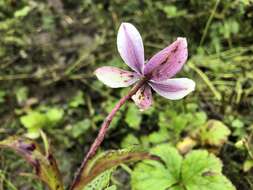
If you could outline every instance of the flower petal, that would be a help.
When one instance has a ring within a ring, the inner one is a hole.
[[[135,71],[140,74],[143,74],[144,66],[144,49],[142,40],[141,36],[138,31],[132,24],[128,23],[122,23],[119,29],[117,39],[117,44],[118,50],[122,58],[127,65]]]
[[[137,106],[139,107],[141,111],[143,111],[147,109],[151,106],[152,102],[152,94],[151,89],[149,85],[146,84],[144,85],[137,91],[135,95],[132,96],[132,98]]]
[[[98,79],[108,86],[112,88],[126,87],[131,85],[136,82],[139,78],[139,75],[136,73],[123,70],[115,67],[106,66],[98,68],[95,72],[94,72]]]
[[[195,83],[193,80],[186,78],[174,78],[172,79],[168,79],[164,81],[157,82],[153,81],[150,81],[149,84],[153,89],[155,91],[160,95],[168,99],[175,100],[181,99],[182,98],[189,94],[190,92],[194,91],[195,87]]]
[[[144,71],[145,75],[149,75],[150,76],[152,80],[159,81],[165,80],[172,77],[178,72],[179,72],[186,61],[188,56],[187,43],[186,38],[177,38],[177,40],[170,45],[153,56],[148,62],[145,66],[145,70]]]

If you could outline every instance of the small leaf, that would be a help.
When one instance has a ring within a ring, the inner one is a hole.
[[[121,143],[121,147],[123,148],[127,148],[139,145],[140,143],[137,137],[136,138],[133,134],[129,134],[125,137],[124,138]]]
[[[21,104],[27,100],[28,96],[28,88],[26,86],[22,86],[23,87],[19,87],[17,90],[16,88],[16,98],[18,103]]]
[[[70,100],[69,105],[70,107],[75,108],[79,107],[80,106],[85,104],[84,95],[82,91],[78,91],[74,97]]]
[[[105,187],[108,187],[112,173],[114,170],[114,168],[113,168],[109,170],[106,170],[106,171],[102,173],[89,183],[83,190],[103,190],[106,189],[104,188],[109,189]]]
[[[119,150],[115,151],[108,151],[101,154],[89,161],[85,167],[83,169],[80,176],[79,175],[78,179],[71,189],[76,190],[81,190],[85,187],[93,180],[102,173],[119,165],[123,163],[129,163],[146,159],[157,159],[157,157],[155,157],[149,154],[149,153],[137,151],[122,150]]]
[[[56,108],[50,108],[50,110],[49,108],[45,114],[47,118],[48,122],[50,126],[53,126],[63,118],[64,112],[62,109]]]
[[[32,140],[26,138],[18,137],[9,137],[8,139],[1,141],[0,142],[0,148],[9,148],[15,151],[20,155],[26,159],[28,163],[32,165],[34,167],[36,174],[42,182],[43,181],[50,189],[51,190],[63,190],[63,186],[57,164],[54,158],[51,153],[44,155],[42,151],[36,142]]]
[[[72,136],[75,138],[77,138],[83,134],[91,127],[91,123],[89,119],[85,119],[81,121],[80,121],[73,125],[73,128],[72,126],[70,133],[71,131]]]
[[[47,124],[47,117],[43,114],[39,112],[35,111],[31,111],[33,112],[30,112],[26,115],[22,116],[20,119],[21,122],[24,126],[25,127],[29,129],[30,128],[42,128],[45,124],[46,122]]]
[[[226,142],[229,135],[230,135],[230,131],[229,128],[220,121],[216,120],[209,120],[200,130],[200,137],[202,144],[207,144],[215,146],[220,146],[224,144],[224,142]]]
[[[248,172],[252,167],[253,169],[253,160],[246,160],[243,164],[243,170],[244,172]]]
[[[141,114],[141,113],[138,109],[134,104],[129,104],[128,110],[127,111],[125,120],[126,122],[129,126],[130,127],[137,130],[140,128],[140,124],[142,119]]]
[[[26,6],[22,8],[23,9],[18,10],[14,13],[14,17],[18,18],[22,17],[20,18],[27,16],[31,10],[31,7],[30,6]]]

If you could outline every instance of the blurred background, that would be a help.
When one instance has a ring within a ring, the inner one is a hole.
[[[117,51],[116,44],[117,31],[121,22],[131,22],[139,29],[144,42],[146,59],[175,40],[179,36],[187,37],[189,50],[189,59],[183,70],[177,77],[184,76],[195,80],[197,85],[196,90],[184,99],[179,101],[170,101],[154,94],[154,104],[151,109],[141,113],[132,102],[123,107],[117,115],[103,144],[102,149],[118,149],[138,144],[146,149],[164,142],[169,142],[183,153],[188,152],[191,148],[208,150],[215,153],[223,162],[223,172],[239,190],[253,190],[253,156],[252,134],[253,130],[253,3],[249,0],[212,0],[208,1],[196,0],[72,0],[0,0],[0,139],[13,135],[25,135],[41,142],[39,132],[41,128],[48,136],[64,177],[64,183],[68,185],[85,152],[93,141],[104,118],[117,102],[130,89],[109,89],[95,78],[93,71],[100,66],[108,65],[126,68]],[[0,150],[0,189],[43,190],[44,186],[30,177],[19,176],[23,172],[28,172],[32,169],[19,157],[11,151]],[[124,169],[120,169],[113,176],[113,183],[123,190],[130,189],[130,177]],[[198,131],[205,126],[210,125],[216,129],[207,137]],[[215,138],[224,132],[224,136],[215,141]],[[215,125],[222,125],[222,130]]]

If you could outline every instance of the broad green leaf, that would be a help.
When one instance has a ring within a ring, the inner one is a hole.
[[[182,167],[182,182],[186,188],[188,190],[197,190],[201,189],[210,190],[235,190],[235,188],[231,183],[226,177],[222,175],[222,164],[220,160],[212,154],[209,154],[207,151],[203,150],[196,150],[198,151],[193,151],[186,156],[183,162]]]
[[[127,111],[125,120],[126,122],[129,126],[130,127],[137,130],[140,128],[140,124],[142,119],[141,113],[136,106],[137,105],[131,104],[129,104],[128,109]]]
[[[13,150],[26,159],[28,163],[32,165],[35,170],[36,174],[39,178],[42,181],[48,186],[50,190],[64,190],[57,164],[53,156],[49,151],[45,156],[43,152],[35,141],[26,138],[18,137],[9,137],[8,139],[1,141],[0,142],[0,148],[8,148]]]
[[[223,144],[227,141],[228,136],[230,135],[230,131],[229,128],[220,121],[216,120],[209,120],[200,130],[200,137],[202,144],[207,144],[217,146],[219,146]]]
[[[132,174],[132,178],[131,182],[133,189],[134,190],[144,190],[149,189],[164,190],[168,188],[179,181],[181,163],[182,161],[182,157],[175,148],[174,148],[167,144],[163,144],[156,147],[151,150],[151,153],[155,155],[160,157],[164,163],[164,164],[158,161],[148,160],[138,164],[137,165],[134,170]]]
[[[85,187],[98,176],[102,173],[119,165],[123,163],[129,163],[146,159],[158,159],[158,158],[149,154],[149,153],[137,151],[123,150],[118,150],[116,151],[108,151],[101,154],[89,161],[81,171],[81,175],[79,176],[77,181],[75,183],[72,188],[74,190],[81,190]]]
[[[144,190],[148,189],[163,190],[235,190],[235,187],[231,183],[226,177],[222,175],[222,165],[220,160],[212,154],[210,154],[206,151],[202,150],[195,150],[186,155],[184,159],[178,152],[175,148],[167,144],[163,144],[151,149],[151,153],[160,157],[162,162],[155,161],[151,160],[144,161],[140,163],[135,167],[131,177],[131,184],[133,190]]]

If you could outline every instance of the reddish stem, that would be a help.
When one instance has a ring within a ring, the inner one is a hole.
[[[70,190],[74,190],[75,186],[79,183],[82,173],[82,172],[85,167],[87,163],[95,154],[97,150],[103,141],[105,137],[106,133],[113,118],[117,112],[125,102],[131,98],[143,85],[146,81],[146,79],[142,79],[132,88],[126,96],[122,97],[109,114],[105,119],[103,123],[95,140],[91,146],[88,152],[83,160],[80,168],[76,175],[70,188]]]

